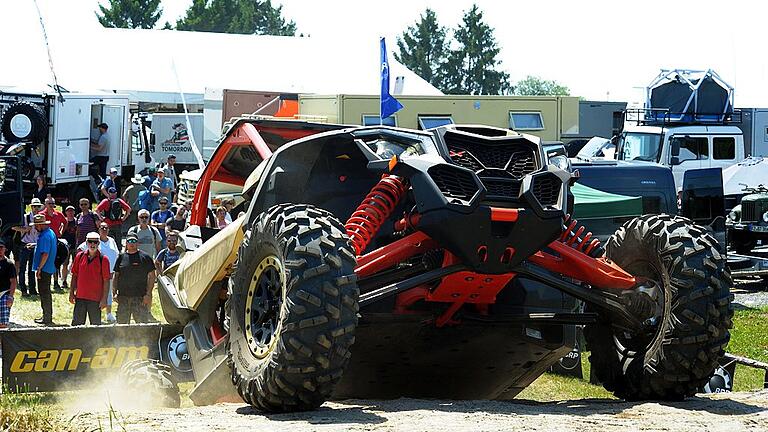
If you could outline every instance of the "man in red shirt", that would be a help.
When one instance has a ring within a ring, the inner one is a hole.
[[[102,200],[97,207],[96,211],[109,226],[109,236],[113,238],[117,244],[118,248],[122,248],[122,223],[130,216],[131,206],[122,199],[117,197],[117,192],[115,188],[110,188],[108,191],[109,198]]]
[[[98,233],[92,232],[86,235],[87,250],[78,252],[72,266],[72,277],[69,300],[74,306],[72,325],[84,325],[87,315],[91,325],[101,325],[101,309],[106,307],[109,284],[111,277],[111,266],[107,257],[99,251],[100,238]]]
[[[56,208],[55,198],[49,197],[45,199],[45,208],[38,213],[45,216],[45,218],[50,224],[50,228],[55,234],[57,239],[61,238],[67,224],[67,220],[63,213],[59,212]],[[57,268],[53,278],[54,280],[54,291],[61,291],[59,283],[59,268]]]
[[[55,199],[51,197],[45,198],[45,208],[38,213],[45,216],[46,220],[50,222],[50,227],[55,233],[57,238],[60,238],[67,223],[66,217],[56,209]]]

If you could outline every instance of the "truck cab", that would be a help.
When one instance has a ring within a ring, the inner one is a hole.
[[[654,162],[671,168],[677,190],[682,188],[684,174],[687,170],[710,168],[724,168],[745,159],[745,151],[742,130],[735,126],[721,125],[686,125],[674,126],[652,125],[628,125],[620,134],[616,156],[618,160]]]

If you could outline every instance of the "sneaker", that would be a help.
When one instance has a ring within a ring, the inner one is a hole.
[[[68,283],[65,281],[62,286],[63,290],[65,290],[65,291],[69,289]]]
[[[107,322],[108,324],[112,324],[116,323],[116,318],[113,313],[108,313],[106,317]]]
[[[48,326],[52,326],[53,324],[52,320],[46,320],[43,318],[38,318],[33,320],[37,324]]]

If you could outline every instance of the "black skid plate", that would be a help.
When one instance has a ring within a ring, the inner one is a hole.
[[[357,398],[389,399],[403,397],[458,399],[503,399],[512,398],[571,350],[575,339],[575,327],[570,325],[544,324],[465,322],[459,325],[437,328],[422,315],[365,314],[358,326],[351,361],[333,395],[334,399]]]

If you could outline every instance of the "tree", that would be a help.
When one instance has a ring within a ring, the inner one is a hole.
[[[525,79],[518,81],[514,88],[514,94],[524,96],[570,96],[570,91],[568,87],[560,84],[553,80],[545,80],[538,77],[529,75]]]
[[[446,60],[446,29],[438,24],[435,12],[428,7],[414,26],[410,26],[396,39],[399,51],[394,54],[395,58],[412,71],[436,87],[442,86],[443,76],[442,70]]]
[[[507,94],[511,89],[508,73],[498,69],[501,62],[497,58],[500,51],[491,28],[483,21],[483,15],[476,4],[464,14],[461,24],[454,33],[456,48],[449,50],[446,66],[445,80],[441,89],[444,93],[455,94]]]
[[[270,0],[193,0],[184,17],[177,21],[176,30],[247,34],[254,34],[294,36],[296,31],[296,24],[292,21],[286,21],[282,16],[282,6],[273,7]]]
[[[104,27],[115,28],[138,28],[149,29],[154,28],[162,13],[162,8],[160,8],[160,0],[109,0],[109,6],[97,5],[102,15],[95,11],[98,20]]]

